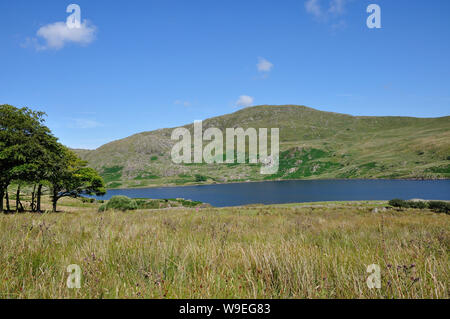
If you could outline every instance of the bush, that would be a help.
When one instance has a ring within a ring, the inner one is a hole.
[[[394,207],[405,208],[409,207],[407,201],[400,199],[393,199],[389,201],[389,205]]]
[[[138,207],[136,201],[126,196],[118,195],[120,196],[114,196],[109,200],[107,204],[104,204],[99,207],[99,211],[112,210],[119,210],[123,211],[132,210],[136,210]]]
[[[94,203],[96,200],[94,198],[90,198],[82,197],[79,199],[84,203]]]
[[[450,210],[450,203],[441,201],[432,201],[428,202],[428,208],[436,212],[449,214]]]
[[[179,200],[178,200],[184,208],[185,207],[195,207],[202,204],[203,203],[198,201],[194,201],[181,199]]]
[[[207,177],[199,174],[196,174],[195,177],[195,181],[198,182],[202,182],[207,181]]]
[[[421,201],[407,201],[400,199],[393,199],[389,201],[389,205],[395,207],[402,208],[406,208],[425,209],[427,208],[434,211],[434,212],[443,213],[449,214],[450,210],[450,204],[449,202],[439,201],[427,201],[429,202]]]
[[[408,207],[413,208],[420,209],[424,209],[428,208],[428,203],[423,201],[408,201],[406,202],[408,206]]]
[[[156,209],[160,208],[160,201],[158,200],[154,200],[138,199],[140,200],[136,200],[137,205],[139,209]]]

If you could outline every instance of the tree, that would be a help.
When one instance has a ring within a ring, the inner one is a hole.
[[[65,197],[71,197],[76,198],[82,194],[97,195],[102,195],[106,193],[105,184],[101,176],[92,168],[86,167],[87,163],[78,158],[76,154],[64,146],[60,144],[59,149],[60,151],[54,154],[55,156],[50,162],[52,166],[48,179],[51,184],[52,194],[52,201],[53,211],[57,212],[57,203],[60,198]]]
[[[45,113],[33,111],[28,108],[17,108],[13,106],[5,104],[0,106],[0,211],[3,211],[3,197],[8,198],[7,189],[13,179],[30,179],[30,169],[33,168],[32,158],[39,157],[37,150],[41,148],[39,141],[52,138],[56,140],[51,134],[50,130],[42,124],[44,120]]]
[[[62,150],[60,144],[54,136],[45,132],[40,132],[40,134],[36,134],[33,142],[33,146],[29,147],[30,152],[28,154],[28,165],[22,167],[21,174],[17,176],[22,180],[32,183],[37,184],[37,193],[33,193],[33,197],[32,210],[40,212],[41,210],[41,199],[43,184],[47,184],[47,182],[52,173],[54,166],[53,160],[58,157],[58,153]],[[34,199],[36,199],[36,205],[34,205]]]
[[[58,142],[57,138],[53,136],[49,128],[43,124],[45,113],[33,111],[27,108],[19,108],[9,105],[0,105],[0,211],[3,211],[3,198],[6,198],[7,210],[10,211],[7,189],[12,181],[31,183],[37,184],[37,195],[33,192],[32,209],[39,211],[43,183],[51,184],[53,209],[56,212],[57,201],[64,196],[78,197],[81,193],[101,195],[105,193],[105,186],[103,180],[94,169],[86,167],[87,163],[78,158],[73,152]],[[16,210],[20,205],[20,186],[16,192]],[[33,204],[36,198],[36,205]]]
[[[17,180],[21,182],[39,183],[37,201],[37,210],[40,210],[40,195],[42,187],[42,180],[46,179],[51,168],[50,163],[50,159],[54,157],[55,152],[59,152],[57,138],[53,136],[49,128],[44,125],[44,119],[45,113],[41,112],[33,111],[28,108],[19,108],[9,105],[0,105],[0,211],[3,211],[3,198],[6,194],[8,186],[12,180]],[[16,211],[20,201],[20,188],[16,193]]]

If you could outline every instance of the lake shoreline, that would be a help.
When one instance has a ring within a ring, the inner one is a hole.
[[[198,183],[194,183],[178,185],[174,184],[150,185],[141,186],[137,187],[129,187],[107,188],[107,190],[120,190],[135,189],[158,188],[172,188],[185,187],[200,186],[223,185],[242,184],[255,183],[276,182],[299,181],[435,181],[450,180],[450,178],[431,178],[427,179],[421,178],[400,178],[398,179],[380,178],[322,178],[324,179],[319,178],[320,179],[285,179],[263,180],[256,180],[225,182]]]
[[[173,198],[183,198],[210,204],[215,207],[236,206],[251,204],[275,204],[300,202],[366,200],[388,200],[396,198],[405,199],[421,198],[427,200],[450,200],[450,180],[413,180],[399,179],[393,180],[371,179],[335,179],[331,180],[318,179],[314,180],[293,180],[271,181],[260,181],[218,184],[188,185],[178,186],[114,189],[108,190],[106,194],[102,196],[93,197],[106,200],[116,195],[122,195],[132,198],[150,198],[154,199]]]

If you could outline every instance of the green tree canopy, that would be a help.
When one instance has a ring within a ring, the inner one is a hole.
[[[81,194],[104,194],[106,190],[103,180],[94,169],[86,167],[87,163],[78,158],[76,154],[58,142],[57,138],[53,136],[49,128],[43,124],[45,113],[34,111],[28,108],[18,108],[6,104],[0,106],[0,211],[3,211],[3,199],[12,180],[17,180],[39,184],[38,199],[40,196],[41,184],[45,181],[51,185],[52,193],[53,210],[56,211],[56,204],[59,199],[66,196],[77,197]],[[19,198],[19,190],[16,197]]]
[[[52,186],[52,197],[53,211],[56,211],[57,203],[58,200],[63,197],[72,197],[76,198],[82,194],[97,195],[102,195],[106,193],[105,184],[101,176],[92,168],[86,167],[87,163],[78,158],[76,154],[63,145],[59,145],[60,150],[52,160],[51,162],[53,166],[48,179]]]
[[[45,113],[33,111],[28,108],[17,108],[13,106],[5,104],[0,106],[0,211],[3,210],[3,199],[8,186],[12,180],[17,179],[29,181],[35,180],[39,177],[37,172],[43,169],[42,165],[47,160],[45,155],[52,151],[51,148],[57,146],[57,139],[52,135],[50,130],[43,124]]]

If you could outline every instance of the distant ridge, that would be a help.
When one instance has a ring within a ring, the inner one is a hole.
[[[434,118],[356,116],[322,111],[304,106],[290,105],[272,106],[268,104],[246,108],[227,115],[210,118],[203,122],[203,129],[214,127],[224,130],[229,127],[280,128],[280,170],[276,175],[260,175],[258,165],[240,164],[173,164],[170,158],[170,149],[175,142],[170,139],[172,129],[162,129],[134,134],[129,137],[108,143],[95,150],[74,150],[92,166],[99,170],[110,188],[121,187],[144,187],[166,185],[183,185],[197,183],[206,179],[206,183],[286,179],[349,178],[403,178],[426,179],[450,178],[450,116]],[[192,130],[192,124],[183,126]]]

